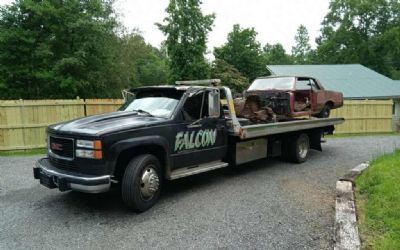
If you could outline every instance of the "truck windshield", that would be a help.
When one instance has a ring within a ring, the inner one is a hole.
[[[147,89],[143,90],[137,90],[132,92],[133,95],[129,97],[125,104],[118,110],[122,111],[135,111],[152,116],[158,117],[169,118],[172,114],[183,94],[183,92],[175,89]]]
[[[252,83],[248,90],[269,90],[273,89],[284,90],[293,89],[295,78],[293,77],[276,77],[278,78],[273,78],[257,79]]]

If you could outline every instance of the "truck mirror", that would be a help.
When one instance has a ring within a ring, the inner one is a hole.
[[[124,100],[124,102],[127,102],[132,100],[135,96],[136,95],[128,90],[122,90],[122,96]]]
[[[220,116],[220,96],[219,91],[215,90],[211,91],[210,91],[208,95],[209,111],[209,117],[214,118],[219,118]]]

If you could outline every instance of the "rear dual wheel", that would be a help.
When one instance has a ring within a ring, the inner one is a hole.
[[[294,140],[291,140],[288,144],[287,152],[290,160],[296,163],[302,163],[306,161],[308,157],[310,149],[310,142],[309,137],[306,133],[296,134]]]
[[[139,213],[147,210],[153,206],[158,200],[160,195],[162,183],[161,174],[161,166],[159,160],[155,156],[148,154],[140,155],[132,159],[127,166],[123,177],[121,191],[123,201],[128,208]]]

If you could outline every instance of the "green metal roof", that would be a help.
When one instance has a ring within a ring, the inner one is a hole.
[[[359,64],[339,64],[337,65],[268,65],[267,67],[272,74],[273,75],[300,76],[307,76],[314,77],[320,80],[322,84],[326,89],[339,91],[343,92],[344,97],[348,99],[381,99],[400,98],[400,81],[395,81],[368,68]]]

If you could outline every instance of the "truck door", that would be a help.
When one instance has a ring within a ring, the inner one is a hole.
[[[173,169],[185,167],[197,166],[201,164],[215,161],[219,161],[225,156],[227,148],[227,132],[225,126],[225,120],[222,114],[218,89],[208,88],[198,90],[189,94],[184,103],[181,109],[181,121],[174,131],[174,145],[172,145],[173,152],[172,156],[173,162]]]

